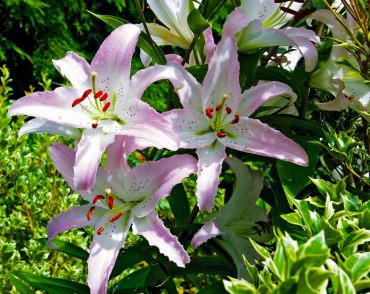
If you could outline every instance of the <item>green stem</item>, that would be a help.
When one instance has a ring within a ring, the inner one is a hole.
[[[153,48],[156,55],[161,64],[165,64],[166,62],[166,61],[162,59],[161,55],[158,51],[157,45],[156,44],[153,40],[147,25],[143,11],[140,4],[139,0],[135,0],[135,4],[141,20],[143,24],[145,31],[149,38],[152,44],[152,48]]]
[[[185,65],[186,62],[189,62],[189,59],[191,52],[194,48],[200,36],[199,34],[195,35],[194,36],[194,37],[189,47],[186,52],[183,60],[181,64],[184,65]]]

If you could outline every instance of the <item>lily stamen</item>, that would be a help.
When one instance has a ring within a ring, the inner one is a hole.
[[[108,204],[110,209],[112,209],[114,204],[114,198],[111,196],[109,196],[108,199]]]
[[[218,138],[223,138],[227,136],[228,135],[224,132],[219,132],[216,134]]]
[[[240,115],[238,114],[236,114],[234,119],[231,123],[231,124],[235,124],[239,122],[240,118]]]
[[[98,91],[98,92],[94,94],[94,98],[97,99],[103,94],[103,91]]]
[[[107,111],[111,104],[112,103],[108,102],[103,106],[102,111],[105,112]]]
[[[104,227],[100,227],[97,231],[97,234],[100,235],[103,233],[104,229]]]
[[[118,220],[122,215],[122,213],[119,213],[117,214],[111,218],[110,222],[114,222]]]
[[[89,210],[87,214],[87,218],[89,222],[90,221],[92,217],[93,211],[95,210],[95,206],[92,206]]]
[[[93,200],[93,204],[96,204],[97,201],[101,199],[105,199],[106,198],[102,195],[99,194],[95,196]]]
[[[108,98],[108,94],[106,93],[104,93],[99,99],[100,101],[104,101]]]

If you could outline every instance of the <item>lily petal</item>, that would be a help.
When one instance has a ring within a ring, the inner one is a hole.
[[[161,219],[159,219],[156,213],[154,211],[145,217],[139,218],[134,218],[132,225],[133,233],[144,237],[148,241],[151,246],[156,246],[162,254],[166,256],[178,266],[184,268],[186,263],[190,262],[190,257],[181,244],[178,240],[176,236],[172,235],[169,229],[165,227]]]
[[[74,88],[79,88],[85,90],[91,87],[91,75],[90,66],[84,58],[73,52],[69,51],[65,57],[61,59],[57,60],[52,60],[53,63],[57,70],[70,81]]]
[[[92,205],[84,205],[82,206],[75,206],[66,211],[61,213],[50,221],[47,226],[46,230],[47,230],[49,244],[52,246],[50,242],[56,235],[67,230],[74,228],[79,228],[87,226],[95,226],[100,219],[99,213],[93,213],[92,218],[88,221],[87,215]],[[95,208],[99,210],[101,208]]]
[[[221,172],[223,162],[226,157],[225,148],[222,144],[216,142],[211,145],[203,148],[197,149],[198,160],[198,174],[196,195],[198,200],[198,205],[200,210],[210,212],[214,205],[214,199],[216,195],[219,182],[219,176]]]
[[[242,116],[248,117],[254,113],[260,106],[269,100],[277,96],[286,95],[290,96],[290,101],[295,101],[297,97],[291,88],[287,85],[283,83],[279,82],[269,82],[261,84],[254,86],[247,90],[242,93],[241,98],[241,103],[239,107],[238,113]]]
[[[339,93],[334,100],[329,102],[323,103],[317,103],[318,107],[323,110],[330,111],[341,111],[345,109],[349,106],[351,105],[351,101],[348,99],[346,99],[346,95],[342,93]]]
[[[211,144],[215,139],[214,132],[206,132],[209,128],[209,123],[203,114],[191,109],[174,109],[162,114],[164,118],[170,122],[175,131],[179,137],[180,148],[199,148],[207,146]]]
[[[291,38],[297,48],[300,52],[304,58],[305,62],[305,68],[306,72],[312,71],[315,67],[317,63],[318,59],[318,53],[316,48],[312,42],[313,36],[310,37],[307,33],[307,31],[312,32],[303,28],[286,28],[284,31],[290,39]]]
[[[78,145],[77,150],[75,163],[74,170],[74,185],[77,190],[81,191],[85,191],[89,192],[93,186],[95,182],[97,169],[100,163],[101,157],[107,146],[114,142],[115,134],[108,134],[104,133],[101,129],[88,129],[90,130],[85,130]]]
[[[96,72],[97,76],[96,80],[97,90],[108,92],[112,100],[113,95],[117,95],[118,98],[123,96],[129,83],[132,56],[135,50],[140,30],[138,26],[130,24],[120,26],[116,29],[105,39],[93,59],[91,65],[92,72]]]
[[[202,98],[202,104],[204,112],[209,107],[215,107],[218,103],[220,105],[225,94],[227,97],[226,105],[230,107],[235,112],[240,99],[240,92],[239,73],[240,67],[238,59],[236,41],[234,37],[224,37],[219,43],[215,52],[209,64],[207,73],[204,79],[203,86],[204,92]]]
[[[67,182],[72,189],[75,189],[75,187],[73,179],[73,169],[75,161],[75,151],[66,146],[61,143],[56,142],[53,146],[49,147],[50,154],[53,161],[53,163],[56,168]]]
[[[241,151],[275,158],[291,162],[303,166],[308,166],[308,159],[307,155],[300,145],[299,145],[278,131],[263,123],[258,120],[249,118],[241,117],[239,122],[236,124],[230,125],[227,131],[234,135],[235,139],[228,136],[224,138],[220,138],[219,141],[223,144],[231,148]]]
[[[173,187],[194,172],[196,172],[197,166],[196,167],[197,162],[195,158],[190,155],[176,155],[169,158],[166,158],[156,161],[149,162],[143,165],[138,166],[132,170],[128,176],[126,184],[127,189],[125,198],[129,201],[140,199],[143,195],[147,195],[147,198],[137,205],[133,210],[133,214],[137,217],[142,217],[153,211],[160,200],[169,195]]]
[[[46,133],[59,135],[73,138],[74,139],[79,139],[81,136],[81,132],[79,129],[75,128],[69,127],[59,124],[42,119],[38,118],[35,118],[30,120],[25,124],[23,125],[19,131],[19,137],[29,133]]]
[[[128,124],[120,128],[117,133],[128,135],[139,139],[142,145],[146,142],[147,147],[152,146],[160,149],[165,148],[172,150],[178,150],[178,139],[169,122],[165,119],[153,108],[143,101],[136,99],[127,99],[121,107],[120,118]],[[106,133],[117,132],[112,130],[108,127],[103,129]]]
[[[147,23],[147,26],[150,33],[152,37],[154,42],[159,45],[172,45],[177,46],[181,48],[186,49],[188,48],[191,42],[185,39],[181,36],[175,31],[170,30],[167,28],[163,26],[156,23]]]
[[[225,36],[233,36],[240,31],[245,27],[246,27],[251,20],[246,16],[240,7],[237,7],[229,16],[224,25],[222,35]]]
[[[210,61],[216,49],[216,47],[213,36],[211,27],[208,28],[203,32],[205,40],[204,52],[206,57],[205,62],[205,64],[208,64]]]
[[[261,48],[276,46],[293,46],[294,44],[293,42],[282,30],[270,28],[263,28],[262,24],[260,20],[255,20],[247,24],[249,25],[237,34],[239,52],[249,52]]]
[[[95,232],[90,248],[90,254],[88,260],[88,275],[87,280],[92,294],[98,294],[107,293],[107,284],[119,252],[123,245],[131,224],[131,216],[123,215],[122,217],[113,223],[108,224],[100,235]],[[104,227],[110,220],[105,216],[96,226],[97,228]]]
[[[195,248],[199,247],[202,244],[206,242],[210,239],[215,237],[221,234],[222,233],[221,231],[215,222],[215,221],[212,220],[203,226],[193,237],[191,244],[192,247]]]
[[[141,99],[142,95],[149,85],[159,80],[167,79],[170,80],[179,96],[181,102],[185,108],[192,108],[201,111],[201,97],[202,93],[201,86],[192,75],[185,71],[183,67],[175,62],[172,62],[166,66],[162,65],[158,65],[138,71],[131,79],[130,89],[127,96],[130,98],[134,98]]]
[[[80,91],[74,88],[66,87],[60,87],[52,91],[36,92],[21,98],[14,102],[9,109],[8,113],[10,116],[19,115],[26,115],[40,118],[52,122],[76,128],[91,128],[91,124],[95,122],[89,118],[88,113],[78,106],[72,108],[72,102],[81,95]]]
[[[187,0],[176,0],[172,1],[154,0],[148,0],[147,2],[154,13],[161,22],[170,29],[171,32],[176,33],[188,42],[189,46],[193,38],[193,34],[189,27],[187,22],[187,18],[189,13],[188,2]]]

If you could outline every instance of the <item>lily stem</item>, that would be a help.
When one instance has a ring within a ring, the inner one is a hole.
[[[195,34],[193,39],[189,47],[186,52],[183,60],[181,64],[184,65],[185,65],[186,62],[189,62],[190,55],[196,44],[200,36],[199,34]]]
[[[162,57],[160,53],[158,52],[158,48],[156,44],[153,40],[147,25],[145,17],[139,0],[135,0],[135,2],[136,8],[138,12],[144,27],[146,33],[150,40],[152,44],[152,47],[158,59],[158,60],[161,64],[165,64],[166,62]]]

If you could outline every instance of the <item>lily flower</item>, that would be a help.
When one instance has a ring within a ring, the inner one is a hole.
[[[219,43],[208,67],[208,71],[201,86],[188,72],[176,64],[170,65],[177,68],[177,77],[182,72],[183,87],[178,92],[180,100],[184,108],[171,110],[162,115],[171,122],[174,129],[179,136],[180,148],[196,148],[199,161],[198,166],[197,195],[199,209],[208,211],[212,209],[217,191],[222,164],[226,157],[225,148],[229,147],[240,151],[272,157],[292,162],[304,166],[308,165],[308,159],[304,150],[296,143],[281,133],[256,119],[249,118],[263,103],[277,96],[285,95],[295,100],[296,96],[290,87],[280,82],[269,82],[251,88],[242,93],[239,82],[239,64],[235,37],[224,37]]]
[[[74,183],[80,189],[89,190],[95,182],[96,170],[102,155],[107,146],[113,143],[116,135],[130,135],[140,139],[147,147],[151,146],[176,150],[178,145],[176,136],[173,132],[169,123],[152,107],[140,100],[145,89],[152,83],[158,80],[167,78],[168,69],[164,66],[157,66],[139,71],[130,79],[131,61],[140,32],[139,28],[134,25],[128,24],[119,27],[111,33],[101,45],[90,65],[81,57],[71,51],[62,59],[53,61],[58,71],[68,79],[72,85],[71,87],[59,87],[53,91],[35,92],[16,101],[9,109],[9,115],[29,115],[37,118],[32,120],[21,130],[21,134],[32,132],[48,132],[65,135],[70,135],[75,138],[81,137],[77,146],[76,160],[74,170]],[[79,135],[79,129],[83,129],[83,133]]]
[[[71,208],[67,211],[61,213],[49,222],[47,229],[49,245],[53,246],[52,240],[57,234],[73,228],[94,227],[95,230],[88,260],[88,284],[92,293],[106,293],[108,280],[119,252],[124,244],[127,234],[132,225],[133,233],[146,238],[150,245],[158,247],[159,251],[180,267],[184,267],[190,260],[189,256],[176,237],[171,234],[169,230],[158,217],[155,208],[158,202],[170,193],[173,187],[196,170],[196,161],[191,155],[179,155],[138,166],[130,170],[125,159],[126,151],[132,151],[136,149],[135,143],[132,139],[128,139],[123,136],[119,136],[115,143],[108,148],[108,156],[106,169],[99,167],[97,174],[97,180],[91,193],[80,190],[75,185],[73,179],[73,168],[76,152],[60,143],[54,144],[50,149],[52,159],[57,169],[73,189],[80,193],[83,198],[88,204]]]
[[[361,114],[366,119],[370,122],[370,99],[369,82],[364,79],[360,73],[359,66],[357,62],[347,49],[343,46],[333,45],[329,58],[320,64],[320,68],[312,74],[310,81],[310,85],[316,88],[326,90],[336,97],[335,100],[325,103],[319,103],[318,105],[321,109],[331,111],[341,111],[349,107]],[[331,11],[323,9],[311,14],[310,19],[316,20],[321,22],[328,26],[332,33],[335,41],[352,44],[351,39],[338,20],[334,16]],[[349,13],[346,19],[340,15],[338,15],[346,26],[350,30],[356,35],[357,31],[355,22]],[[347,64],[338,64],[339,59],[346,60]]]
[[[196,248],[210,239],[215,237],[221,235],[223,240],[217,238],[216,242],[230,254],[236,266],[239,277],[246,277],[246,272],[244,256],[251,262],[258,257],[249,240],[251,238],[259,242],[265,242],[271,239],[273,235],[269,227],[264,210],[256,206],[256,202],[259,196],[263,186],[263,176],[259,173],[250,171],[239,159],[229,157],[226,160],[236,176],[236,185],[232,196],[228,202],[194,235],[191,243],[193,248]]]
[[[199,6],[198,2],[185,0],[173,0],[169,1],[163,0],[148,0],[147,2],[156,17],[164,26],[157,23],[147,23],[148,29],[155,43],[160,46],[171,45],[185,49],[189,48],[194,38],[194,34],[188,24],[187,19],[191,9],[197,9]],[[208,28],[203,33],[205,44],[203,49],[204,53],[204,60],[198,60],[207,64],[214,51],[215,46],[212,34],[212,29]],[[182,57],[174,54],[167,54],[166,57],[167,62],[178,62],[180,65],[182,61]],[[141,60],[144,66],[149,66],[151,61],[151,57],[141,50],[140,54]],[[189,65],[195,65],[196,63],[194,54],[198,54],[192,51],[190,56]],[[143,25],[139,24],[140,28],[145,32]]]
[[[223,31],[223,35],[236,35],[238,42],[239,52],[249,53],[261,48],[265,48],[275,46],[291,46],[297,48],[305,60],[305,68],[308,73],[314,69],[318,59],[318,54],[314,43],[318,43],[320,40],[313,31],[303,28],[286,27],[282,28],[293,16],[297,15],[299,10],[303,4],[302,1],[258,0],[243,0],[240,7],[237,7],[231,14],[225,23]]]

